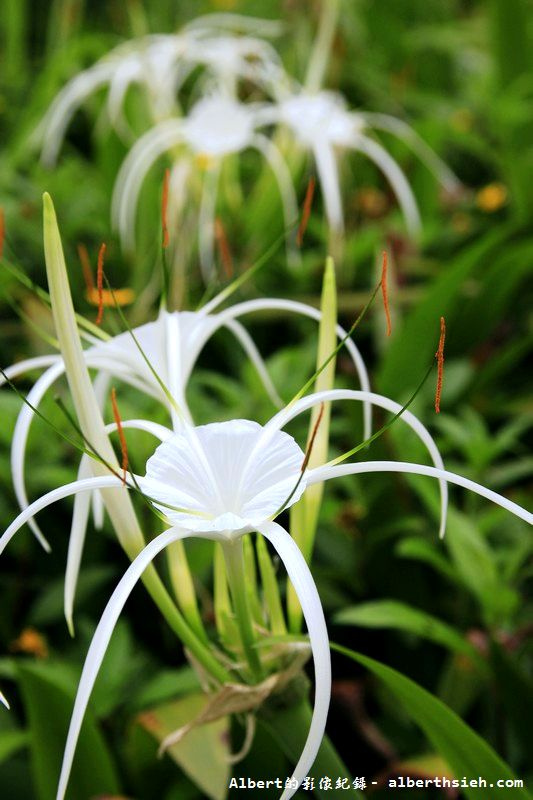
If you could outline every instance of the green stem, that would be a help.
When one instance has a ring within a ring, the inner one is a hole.
[[[340,0],[322,0],[322,8],[318,31],[309,62],[305,83],[305,88],[308,92],[313,93],[318,92],[322,87],[336,27],[338,19]]]
[[[256,641],[246,588],[245,569],[242,538],[222,544],[233,603],[244,652],[254,679],[260,680],[262,671],[260,660],[255,646]]]

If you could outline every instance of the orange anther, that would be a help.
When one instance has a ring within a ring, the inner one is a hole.
[[[388,296],[387,278],[388,260],[387,252],[383,250],[382,259],[382,265],[381,286],[384,310],[385,311],[387,328],[387,336],[390,336],[392,331],[390,311]]]
[[[440,335],[438,348],[435,357],[437,360],[437,382],[435,398],[435,409],[436,413],[440,413],[440,405],[443,379],[444,357],[444,348],[446,331],[445,320],[441,315],[440,322]]]
[[[231,252],[223,224],[219,217],[215,218],[214,228],[215,236],[222,264],[227,278],[231,279],[233,275],[233,262]]]
[[[127,445],[116,398],[116,392],[114,386],[111,391],[111,399],[113,414],[117,428],[120,444],[122,457],[123,483],[126,484],[126,477],[129,463]]]
[[[302,247],[303,239],[308,223],[311,211],[316,181],[314,176],[311,176],[308,183],[304,200],[301,219],[297,234],[296,241],[298,247]]]
[[[98,312],[95,324],[100,325],[102,321],[104,308],[103,295],[103,274],[104,258],[106,250],[106,244],[102,243],[99,250],[97,265],[97,282],[98,304]]]

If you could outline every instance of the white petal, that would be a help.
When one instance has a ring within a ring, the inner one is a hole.
[[[87,492],[80,492],[75,496],[66,566],[64,592],[64,608],[65,616],[70,633],[73,635],[73,606],[87,526],[91,495]],[[135,429],[145,431],[164,441],[172,435],[172,431],[156,423],[143,420],[130,420],[121,422],[124,429]],[[92,459],[85,454],[81,457],[78,475],[78,482],[92,475]],[[105,429],[107,434],[116,431],[117,427],[116,423],[109,423]],[[93,498],[101,498],[100,492],[93,492]]]
[[[28,505],[28,499],[25,484],[25,458],[27,441],[31,424],[34,418],[34,412],[29,405],[24,404],[18,416],[13,435],[11,447],[11,467],[14,489],[17,500],[21,509],[25,509]],[[36,382],[26,397],[27,402],[37,408],[47,391],[53,384],[66,371],[62,360],[48,369]],[[50,547],[35,521],[30,520],[29,525],[32,531],[45,550],[49,552]]]
[[[68,83],[55,99],[51,105],[43,121],[39,127],[38,133],[44,140],[41,158],[43,163],[48,166],[53,166],[55,162],[67,128],[76,110],[84,101],[89,96],[107,81],[112,73],[113,65],[101,63],[81,73]]]
[[[321,467],[308,472],[308,485],[344,475],[377,472],[395,472],[431,476],[464,487],[490,500],[528,523],[533,525],[533,514],[507,498],[469,479],[451,472],[433,467],[406,462],[382,461],[376,461],[325,467]]]
[[[283,427],[296,416],[311,408],[319,403],[338,400],[350,400],[366,402],[388,410],[395,414],[402,410],[402,406],[389,398],[375,393],[349,390],[338,390],[335,389],[312,394],[302,398],[292,405],[281,411],[271,419],[265,428],[276,428]],[[439,451],[430,433],[420,421],[408,409],[402,413],[401,418],[418,436],[427,448],[436,467],[444,470],[444,464]],[[441,517],[439,535],[442,539],[445,531],[448,500],[448,493],[446,480],[439,480],[441,499]]]
[[[435,152],[416,132],[413,128],[402,120],[386,114],[365,112],[357,112],[359,116],[372,127],[390,132],[405,142],[426,165],[448,191],[454,191],[461,185],[459,180],[446,164]]]
[[[10,706],[9,703],[3,693],[0,690],[0,702],[9,710],[10,710]]]
[[[171,543],[190,536],[189,532],[170,529],[159,535],[146,546],[130,565],[115,589],[101,617],[88,651],[79,684],[66,743],[56,798],[62,800],[65,795],[79,733],[92,690],[117,620],[130,594],[144,571],[158,554]]]
[[[44,367],[50,367],[56,364],[62,360],[60,355],[47,355],[43,356],[39,356],[23,360],[8,367],[3,370],[8,379],[12,380],[22,374],[26,372]],[[3,375],[0,374],[0,386],[3,386],[6,380]]]
[[[318,176],[320,182],[323,199],[330,228],[337,232],[342,232],[344,229],[344,224],[342,204],[337,164],[335,154],[333,148],[325,141],[318,141],[313,148],[313,151],[316,163]]]
[[[309,771],[314,762],[321,745],[325,730],[331,693],[331,663],[327,628],[321,603],[312,575],[303,556],[295,542],[285,530],[277,523],[271,522],[257,527],[258,531],[268,539],[276,550],[284,564],[301,606],[308,630],[314,663],[315,677],[315,698],[313,714],[307,739],[303,750],[292,775],[300,784]],[[295,794],[296,789],[284,791],[280,800],[287,800]]]
[[[235,336],[241,344],[255,368],[264,387],[273,404],[279,408],[284,405],[278,393],[267,370],[265,363],[260,354],[251,336],[241,324],[234,320],[229,320],[225,325]]]
[[[278,431],[269,437],[268,446],[259,447],[264,430],[258,423],[246,420],[233,420],[223,423],[214,423],[194,428],[184,424],[171,438],[159,446],[148,462],[146,478],[142,482],[143,489],[157,501],[188,510],[193,513],[160,508],[173,523],[192,530],[209,532],[250,528],[273,515],[293,491],[300,476],[304,453],[289,434]],[[296,502],[306,487],[303,479],[291,499],[290,504]]]
[[[255,311],[268,310],[280,310],[293,312],[320,321],[322,313],[317,309],[301,302],[272,298],[267,298],[242,302],[222,311],[217,313],[215,318],[219,326],[226,324],[227,320],[235,318]],[[345,345],[353,361],[363,391],[370,391],[370,385],[367,370],[361,355],[353,340],[350,338],[346,340]],[[371,431],[371,406],[367,401],[363,401],[364,411],[364,437],[369,438]],[[206,314],[218,305],[216,297],[202,309]],[[346,331],[338,324],[336,328],[337,337],[342,340],[346,335]]]
[[[96,489],[118,488],[123,487],[122,481],[118,478],[112,475],[85,479],[81,481],[76,481],[62,486],[47,493],[23,510],[11,524],[0,538],[0,555],[11,539],[24,524],[40,511],[55,502],[80,491],[90,491]]]
[[[278,148],[264,135],[256,133],[251,144],[261,152],[272,170],[277,181],[282,202],[285,226],[288,230],[298,218],[298,205],[290,171]],[[290,237],[286,238],[286,243],[288,263],[293,267],[301,266],[301,258],[299,250],[295,249],[291,242]]]
[[[417,204],[409,183],[404,174],[396,162],[381,145],[365,136],[358,134],[354,140],[354,148],[364,153],[375,163],[384,174],[389,182],[396,196],[405,217],[408,228],[411,234],[415,235],[419,233],[421,226],[420,216]]]
[[[169,120],[155,127],[141,137],[129,152],[121,167],[114,186],[112,201],[112,216],[114,224],[118,229],[122,240],[126,248],[133,249],[135,242],[135,219],[140,189],[148,171],[157,158],[170,148],[180,143],[182,139],[182,123],[178,120]]]

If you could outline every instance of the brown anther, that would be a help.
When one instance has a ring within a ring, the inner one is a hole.
[[[99,250],[97,265],[97,283],[98,305],[98,312],[95,324],[100,325],[102,321],[104,308],[103,295],[103,274],[104,258],[106,250],[106,244],[102,243]]]
[[[86,247],[83,243],[78,243],[77,248],[78,255],[82,268],[83,275],[86,286],[87,295],[93,294],[95,289],[94,282],[88,251]]]
[[[298,247],[302,247],[303,239],[307,227],[311,211],[312,205],[316,182],[315,177],[311,176],[308,183],[302,209],[302,215],[297,234],[296,241]]]
[[[129,463],[127,445],[122,424],[122,422],[118,408],[115,388],[113,387],[111,391],[111,399],[113,414],[117,428],[120,444],[122,457],[123,483],[126,484],[126,477]]]
[[[390,336],[392,331],[390,309],[389,305],[387,279],[388,261],[388,256],[386,251],[383,251],[382,256],[382,265],[381,286],[384,310],[385,311],[387,330],[387,336]]]
[[[435,398],[435,409],[436,413],[440,413],[440,405],[443,379],[444,357],[444,348],[446,331],[445,320],[441,315],[440,322],[440,335],[438,347],[435,357],[437,360],[437,382]]]
[[[166,168],[163,181],[161,204],[162,239],[162,247],[167,248],[169,244],[169,236],[167,220],[168,204],[169,192],[170,170]]]
[[[228,279],[232,278],[234,273],[233,266],[233,261],[228,241],[223,224],[219,217],[216,217],[214,225],[214,233],[225,274]]]
[[[3,255],[3,250],[5,235],[5,223],[4,210],[0,205],[0,261]]]
[[[303,462],[302,461],[301,472],[305,471],[308,465],[311,455],[317,433],[323,417],[324,411],[324,403],[321,403],[319,413],[311,434],[308,444]]]

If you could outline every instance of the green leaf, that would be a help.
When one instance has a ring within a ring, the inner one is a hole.
[[[312,712],[308,702],[304,700],[287,707],[273,708],[267,704],[261,708],[258,717],[258,723],[264,726],[274,738],[291,763],[296,764],[303,749],[310,725]],[[350,772],[342,761],[328,737],[324,736],[318,753],[314,763],[310,770],[308,775],[315,777],[317,787],[314,794],[318,797],[327,799],[333,797],[327,790],[320,790],[317,783],[322,776],[350,778]],[[348,798],[363,798],[362,793],[354,789],[342,793]]]
[[[17,668],[18,680],[27,716],[30,739],[30,748],[36,792],[39,800],[49,800],[55,795],[67,732],[74,702],[76,685],[66,688],[68,680],[62,680],[48,664],[32,664],[27,662]],[[103,794],[119,794],[119,782],[106,744],[89,710],[87,711],[78,743],[69,784],[69,800],[82,800]]]
[[[416,724],[422,729],[430,743],[449,765],[457,778],[465,777],[470,778],[481,776],[487,781],[491,800],[506,800],[509,796],[509,789],[495,786],[499,779],[517,779],[510,768],[489,745],[440,700],[411,680],[395,670],[375,660],[344,647],[331,643],[332,649],[359,663],[371,671],[392,693],[404,706],[407,713]],[[512,796],[517,800],[531,800],[530,794],[523,788],[513,788]],[[463,791],[465,795],[473,800],[479,800],[480,795],[479,788],[464,787]]]
[[[3,731],[0,731],[0,764],[21,749],[27,746],[29,738],[27,731],[15,730],[7,730]]]
[[[229,752],[229,717],[227,716],[213,722],[191,729],[180,742],[168,748],[167,753],[181,768],[193,782],[212,800],[225,800],[229,786],[230,768],[228,760]],[[206,695],[202,693],[195,693],[171,703],[142,713],[138,718],[138,723],[161,743],[170,734],[193,720],[206,706]]]
[[[445,540],[456,569],[463,582],[478,599],[487,623],[491,625],[504,621],[515,609],[520,601],[517,593],[504,583],[499,573],[495,556],[477,526],[465,515],[450,509]]]
[[[406,604],[395,600],[383,600],[363,604],[345,609],[335,615],[334,622],[338,624],[350,624],[374,628],[391,628],[412,633],[446,647],[451,650],[468,656],[482,672],[486,672],[487,666],[473,646],[460,634],[450,626],[429,614]]]

